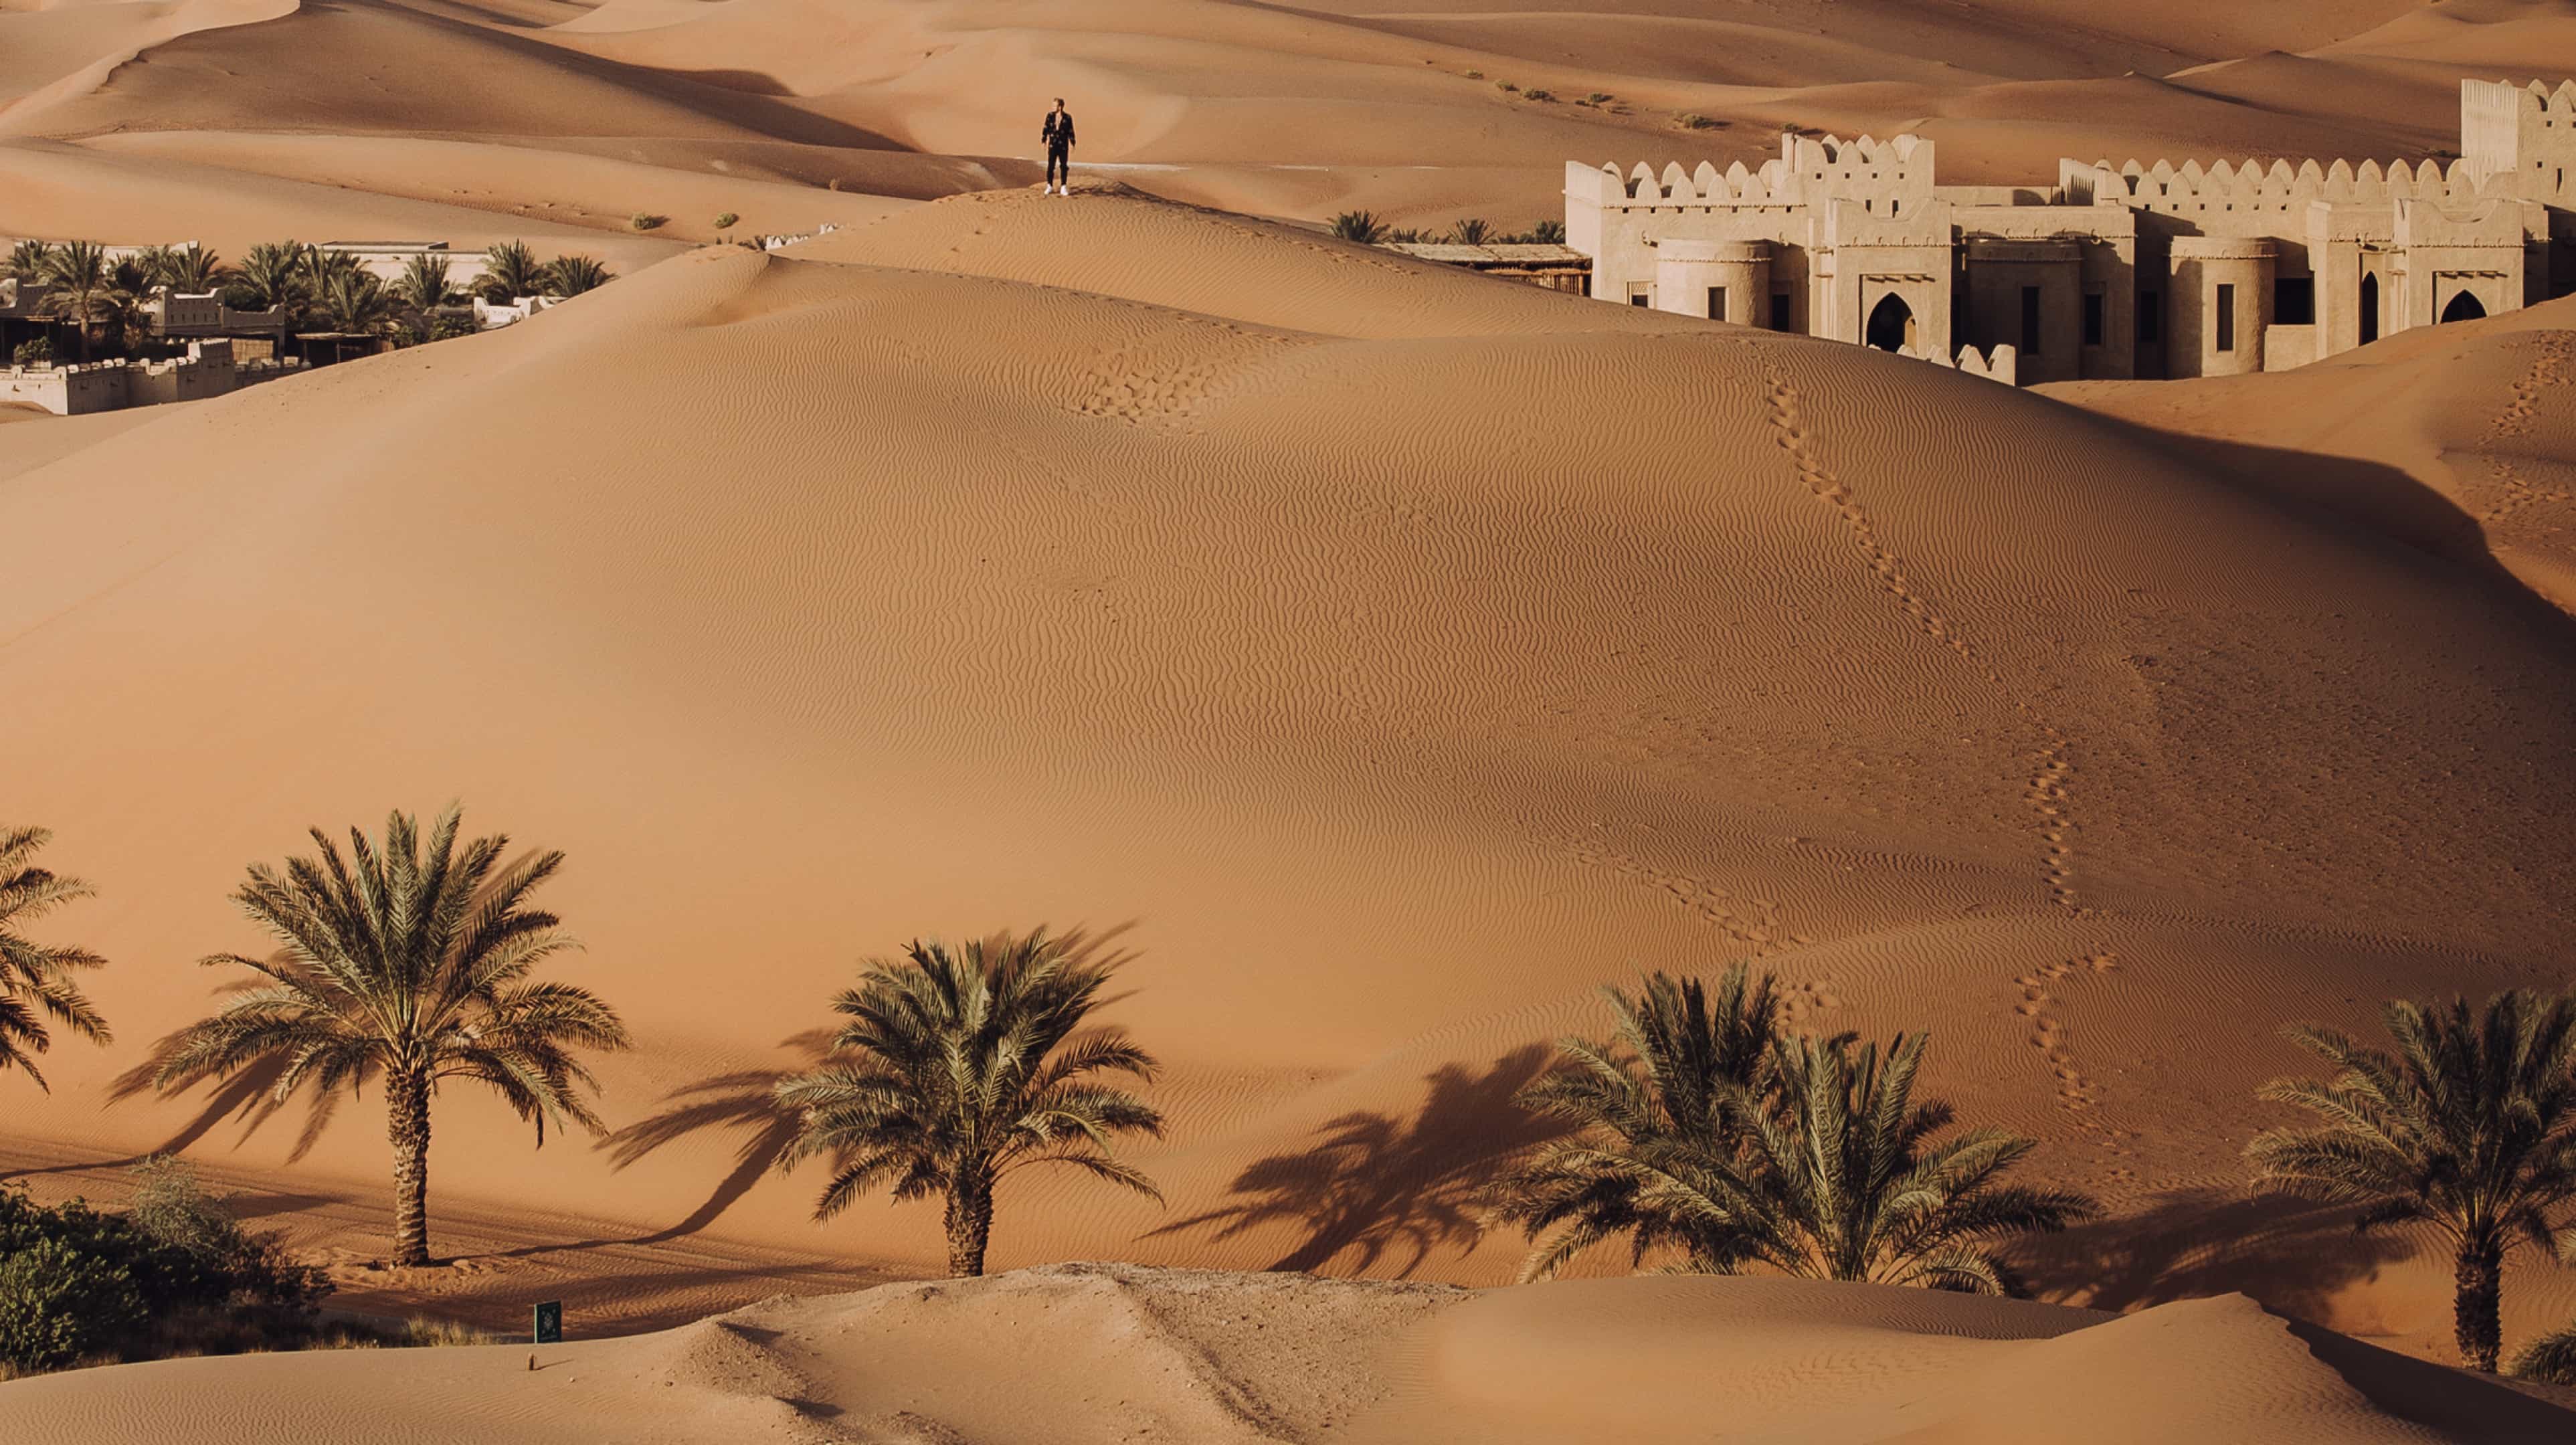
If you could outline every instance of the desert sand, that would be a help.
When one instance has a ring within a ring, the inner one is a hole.
[[[1728,1402],[1755,1438],[1839,1438],[2002,1439],[2049,1412],[2135,1398],[2153,1438],[2498,1438],[2464,1422],[2523,1399],[2352,1352],[2448,1357],[2451,1271],[2426,1240],[2352,1237],[2340,1212],[2248,1198],[2239,1149],[2271,1116],[2251,1090],[2304,1064],[2282,1022],[2367,1026],[2379,998],[2569,983],[2576,497],[2576,301],[2397,339],[2295,375],[2022,392],[1861,349],[1575,300],[1330,241],[1310,223],[1355,205],[1413,224],[1549,216],[1562,160],[1756,155],[1786,126],[1932,133],[1961,180],[2049,171],[2057,155],[2427,155],[2452,141],[2459,77],[2576,75],[2576,12],[2558,4],[2155,0],[2082,19],[2044,1],[1441,11],[673,0],[0,5],[0,234],[141,241],[404,235],[597,253],[626,276],[527,323],[185,406],[0,427],[0,658],[11,680],[9,816],[57,831],[45,860],[101,889],[47,927],[114,960],[92,986],[119,1044],[56,1047],[50,1097],[1,1079],[0,1169],[49,1196],[117,1197],[120,1160],[182,1148],[252,1216],[334,1265],[347,1305],[518,1326],[533,1299],[564,1299],[585,1342],[531,1376],[522,1351],[441,1351],[432,1380],[376,1356],[175,1362],[0,1387],[0,1407],[99,1439],[147,1438],[170,1413],[312,1398],[274,1438],[344,1438],[477,1371],[492,1440],[617,1417],[642,1439],[706,1430],[986,1441],[1113,1439],[1108,1380],[1152,1406],[1155,1438],[1568,1439],[1614,1389],[1532,1394],[1568,1358],[1602,1380],[1684,1350],[1779,1359]],[[1602,1028],[1597,985],[1751,959],[1787,979],[1801,1027],[1934,1031],[1931,1085],[1966,1115],[2041,1138],[2034,1174],[2100,1194],[2108,1219],[2022,1253],[2048,1305],[1987,1304],[1739,1281],[1600,1280],[1486,1294],[1077,1271],[846,1294],[936,1268],[937,1210],[872,1202],[825,1228],[807,1219],[816,1178],[766,1174],[783,1134],[767,1085],[813,1058],[832,993],[906,940],[1045,924],[1133,953],[1113,1015],[1162,1058],[1170,1138],[1137,1154],[1170,1206],[1045,1179],[1004,1195],[996,1267],[1074,1259],[1499,1285],[1521,1244],[1482,1229],[1474,1192],[1542,1129],[1509,1104],[1561,1033]],[[603,1067],[611,1139],[547,1145],[473,1094],[440,1100],[430,1270],[384,1270],[385,1142],[372,1098],[312,1128],[237,1091],[155,1100],[129,1072],[215,998],[198,956],[261,945],[225,898],[248,862],[457,798],[474,826],[571,855],[548,899],[588,947],[562,969],[619,1005],[641,1045]],[[1106,1318],[1118,1359],[1068,1363],[1016,1418],[975,1413],[970,1374],[909,1405],[857,1338],[894,1332],[935,1360]],[[1051,94],[1079,97],[1080,193],[1038,196],[1028,134]],[[2576,1315],[2576,1274],[2526,1260],[2507,1277],[2507,1340]],[[751,231],[837,230],[775,254],[699,247],[724,209]],[[1323,1364],[1215,1338],[1244,1316],[1291,1320]],[[1644,1392],[1624,1439],[1674,1438],[1709,1401]]]
[[[2545,1390],[2471,1378],[2269,1315],[2239,1295],[2171,1304],[2128,1316],[1877,1286],[1675,1277],[1567,1282],[1480,1294],[1451,1287],[1066,1264],[973,1281],[889,1285],[851,1296],[773,1300],[662,1333],[592,1343],[319,1353],[162,1362],[39,1379],[0,1389],[0,1426],[25,1439],[255,1438],[285,1444],[336,1441],[776,1440],[894,1445],[1337,1442],[1359,1445],[1549,1445],[1568,1440],[1949,1442],[2306,1440],[2353,1445],[2560,1440],[2575,1417]],[[995,1341],[1012,1341],[1007,1388],[996,1388]]]

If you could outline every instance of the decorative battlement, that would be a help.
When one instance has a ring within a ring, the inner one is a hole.
[[[2431,161],[2414,166],[2400,159],[2384,167],[2368,159],[2356,166],[2339,158],[2323,168],[2312,158],[2293,169],[2286,160],[2231,162],[2221,159],[2205,169],[2194,159],[2177,166],[2162,159],[2147,167],[2133,159],[2115,170],[2106,160],[2091,164],[2061,161],[2060,189],[2069,204],[2116,204],[2170,214],[2185,206],[2230,205],[2245,208],[2298,206],[2319,201],[2337,204],[2385,205],[2400,197],[2468,204],[2484,198],[2484,177],[2465,159],[2445,168]]]
[[[2576,290],[2576,84],[2464,83],[2461,155],[2456,161],[2061,160],[2053,186],[1938,186],[1929,139],[1782,135],[1778,156],[1762,163],[1566,166],[1566,244],[1590,260],[1589,295],[1613,302],[1863,344],[2025,384],[2092,378],[2231,375],[2304,364],[2406,329],[2485,316]]]

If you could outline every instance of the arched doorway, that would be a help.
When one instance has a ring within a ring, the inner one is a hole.
[[[1905,302],[1896,294],[1890,293],[1882,298],[1872,310],[1865,330],[1865,342],[1868,347],[1891,352],[1909,353],[1915,348],[1917,329],[1916,318]]]
[[[2360,339],[2361,344],[2369,344],[2379,339],[2381,330],[2380,299],[2380,284],[2376,274],[2367,274],[2361,280],[2359,305]]]
[[[2444,323],[2482,319],[2488,314],[2474,293],[2464,290],[2456,295],[2442,313],[2440,321]]]

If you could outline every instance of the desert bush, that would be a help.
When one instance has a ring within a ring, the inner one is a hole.
[[[1544,102],[1552,102],[1555,98],[1550,90],[1538,88],[1532,88],[1524,92],[1525,98],[1535,101]]]
[[[405,1322],[400,1334],[390,1342],[404,1348],[473,1346],[492,1343],[492,1338],[488,1333],[457,1322],[415,1317]]]
[[[38,337],[19,344],[12,352],[12,363],[23,367],[51,365],[52,357],[51,340],[46,337]]]
[[[131,1276],[116,1264],[61,1240],[47,1239],[0,1257],[0,1359],[19,1369],[33,1371],[62,1368],[82,1358],[118,1348],[145,1321],[144,1305]]]
[[[1464,78],[1472,80],[1481,80],[1485,78],[1483,73],[1479,70],[1470,69],[1464,73]]]
[[[1600,106],[1612,100],[1613,96],[1607,93],[1597,91],[1587,94],[1580,103],[1593,106]]]
[[[1721,128],[1720,122],[1698,112],[1686,112],[1675,115],[1674,122],[1680,128],[1691,130],[1709,130]]]
[[[630,227],[639,232],[648,232],[659,228],[668,223],[669,217],[662,215],[647,213],[637,213],[630,217]]]
[[[1499,89],[1508,93],[1517,93],[1520,89],[1517,84],[1508,80],[1499,80],[1495,83]]]
[[[733,227],[738,224],[740,219],[737,213],[729,212],[722,212],[714,218],[714,227],[720,232],[728,231]]]

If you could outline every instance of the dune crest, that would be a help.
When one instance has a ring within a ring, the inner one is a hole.
[[[1575,1438],[1657,1442],[1789,1439],[1840,1442],[2061,1440],[2162,1442],[2178,1439],[2543,1442],[2576,1427],[2576,1413],[2506,1386],[2452,1374],[2435,1390],[2397,1388],[2370,1373],[2369,1347],[2327,1336],[2317,1348],[2346,1360],[2338,1369],[2241,1296],[2191,1302],[2118,1319],[2043,1305],[1814,1282],[1654,1278],[1533,1286],[1480,1296],[1442,1287],[1073,1264],[969,1281],[884,1286],[860,1294],[768,1302],[661,1334],[530,1349],[523,1345],[164,1362],[40,1379],[0,1390],[0,1424],[39,1439],[74,1430],[105,1445],[256,1418],[263,1441],[426,1440],[466,1429],[496,1445],[570,1438],[652,1441],[772,1438],[826,1445],[1080,1445],[1156,1438],[1205,1442],[1529,1445]]]

